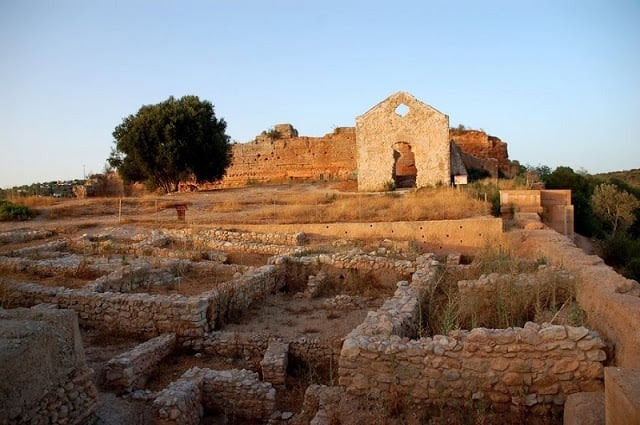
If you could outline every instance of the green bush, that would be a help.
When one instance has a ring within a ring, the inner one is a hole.
[[[0,221],[12,221],[17,220],[21,221],[29,219],[34,215],[32,211],[27,207],[22,205],[17,205],[3,199],[0,203]]]

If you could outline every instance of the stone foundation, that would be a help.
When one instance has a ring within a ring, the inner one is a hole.
[[[103,385],[107,388],[113,389],[120,392],[130,392],[136,389],[144,388],[145,383],[151,374],[162,360],[173,352],[176,344],[176,334],[164,334],[137,346],[133,349],[127,352],[121,354],[111,359],[106,365],[102,379]]]
[[[289,344],[281,341],[271,340],[262,360],[260,364],[261,365],[262,375],[264,380],[271,383],[276,387],[284,388],[286,384]]]
[[[244,370],[235,370],[217,371],[194,367],[183,374],[179,380],[175,381],[158,395],[154,401],[154,407],[157,413],[157,424],[166,425],[170,424],[183,425],[199,424],[203,410],[219,412],[250,420],[263,420],[268,419],[275,407],[276,392],[270,383],[260,381],[257,373]]]
[[[446,336],[436,335],[431,338],[414,339],[419,325],[421,291],[434,279],[437,261],[425,262],[423,269],[414,274],[412,283],[400,282],[395,294],[376,312],[370,313],[363,323],[348,335],[343,345],[339,365],[339,383],[349,394],[362,398],[374,398],[389,402],[392,396],[399,397],[408,405],[420,408],[435,404],[465,404],[475,400],[482,400],[497,410],[509,410],[512,405],[528,409],[534,413],[545,414],[552,408],[561,409],[567,395],[580,391],[598,391],[602,389],[604,350],[605,345],[598,335],[583,327],[557,326],[527,323],[524,328],[492,329],[477,328],[471,331],[455,331]]]

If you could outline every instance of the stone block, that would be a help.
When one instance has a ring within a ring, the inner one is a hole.
[[[564,414],[563,425],[605,425],[605,397],[603,392],[579,392],[568,396],[564,406]]]
[[[634,369],[611,367],[606,367],[604,372],[605,380],[605,399],[606,425],[640,425],[640,369]]]

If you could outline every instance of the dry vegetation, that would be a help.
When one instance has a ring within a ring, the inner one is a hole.
[[[478,252],[471,265],[459,267],[442,266],[436,283],[424,294],[424,325],[422,333],[427,335],[446,334],[453,330],[462,329],[472,329],[477,327],[496,328],[521,327],[528,321],[533,321],[538,323],[549,322],[575,326],[583,326],[586,316],[575,299],[575,278],[565,272],[557,271],[535,276],[530,281],[531,285],[527,285],[518,280],[524,274],[531,275],[545,265],[545,258],[534,261],[526,261],[512,256],[510,251],[502,248],[495,249],[489,246]],[[491,273],[498,274],[490,291],[476,293],[476,296],[462,296],[459,290],[458,282],[465,280],[476,280]]]
[[[69,218],[88,218],[109,217],[127,223],[161,222],[165,225],[175,221],[176,215],[174,208],[175,204],[187,204],[187,221],[192,224],[261,224],[267,222],[279,224],[375,221],[403,221],[457,219],[490,214],[490,204],[475,190],[458,190],[445,187],[381,193],[359,193],[347,182],[331,184],[327,183],[289,185],[257,186],[200,193],[173,194],[160,197],[150,196],[135,198],[96,198],[82,199],[24,198],[20,202],[34,209],[43,220],[63,220]]]

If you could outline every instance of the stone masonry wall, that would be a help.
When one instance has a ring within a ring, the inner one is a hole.
[[[345,223],[321,223],[303,224],[235,225],[231,226],[248,231],[263,232],[269,231],[286,232],[293,232],[300,231],[310,235],[321,235],[339,238],[368,239],[385,239],[411,241],[418,243],[430,252],[440,253],[453,251],[464,253],[472,253],[490,243],[495,244],[501,243],[503,232],[503,224],[501,218],[489,217],[480,217],[470,219],[403,222],[379,222],[369,223],[365,222]]]
[[[121,354],[109,360],[104,370],[104,375],[101,380],[106,388],[111,388],[120,391],[129,392],[139,388],[143,388],[150,375],[157,367],[160,362],[174,351],[176,340],[176,334],[163,334],[138,345],[131,350]]]
[[[72,311],[53,309],[45,306],[29,309],[0,310],[0,408],[0,424],[33,424],[38,423],[75,425],[89,422],[96,408],[97,392],[93,383],[93,372],[86,364],[76,315]]]
[[[586,313],[589,325],[600,332],[613,346],[613,357],[611,364],[627,368],[640,368],[640,329],[637,325],[640,321],[640,285],[636,282],[620,275],[595,255],[587,255],[567,237],[551,230],[524,230],[512,234],[517,241],[518,254],[532,258],[546,257],[552,264],[564,267],[577,277],[576,297],[581,307]]]
[[[245,370],[232,370],[218,371],[194,367],[183,374],[179,380],[175,381],[158,395],[154,401],[154,408],[156,409],[157,425],[194,425],[200,423],[200,418],[204,409],[229,414],[249,420],[266,420],[275,408],[275,402],[276,392],[270,383],[260,381],[257,373]]]
[[[434,278],[436,261],[427,261],[414,273],[412,284],[399,281],[397,291],[378,311],[370,314],[361,325],[349,334],[345,340],[340,357],[339,382],[349,393],[361,397],[375,397],[388,400],[392,394],[413,405],[424,407],[436,403],[467,403],[473,400],[483,400],[498,409],[506,410],[512,405],[527,407],[541,414],[554,406],[563,406],[566,395],[580,391],[597,391],[602,389],[603,366],[605,345],[598,335],[583,327],[556,326],[527,323],[524,328],[492,329],[477,328],[471,331],[452,332],[448,336],[436,335],[431,338],[410,339],[416,336],[420,313],[420,298],[424,287]]]
[[[358,191],[383,191],[387,183],[393,181],[394,163],[394,144],[401,142],[409,144],[414,155],[417,172],[416,187],[423,187],[440,183],[449,184],[451,177],[450,167],[449,118],[435,109],[421,102],[408,93],[398,92],[389,97],[356,119],[356,133],[358,176]],[[399,114],[395,111],[401,105],[408,107],[406,114]]]
[[[207,311],[211,300],[200,297],[188,297],[176,295],[152,295],[140,293],[133,294],[117,293],[100,293],[83,290],[75,290],[59,287],[48,287],[35,284],[21,284],[6,282],[10,296],[9,305],[27,307],[43,303],[55,304],[61,308],[66,308],[77,311],[80,323],[84,326],[100,329],[110,332],[152,337],[164,333],[174,333],[180,338],[201,336],[208,330]]]
[[[151,337],[164,333],[175,333],[180,341],[191,338],[199,338],[222,321],[230,314],[246,310],[253,302],[278,289],[284,283],[277,277],[275,266],[264,266],[250,271],[237,278],[219,285],[216,289],[204,293],[198,296],[163,295],[112,293],[99,293],[84,289],[75,290],[59,287],[48,287],[36,284],[22,284],[7,282],[7,301],[10,305],[28,307],[42,303],[48,303],[75,310],[78,314],[80,322],[85,326],[98,328],[111,332]]]

